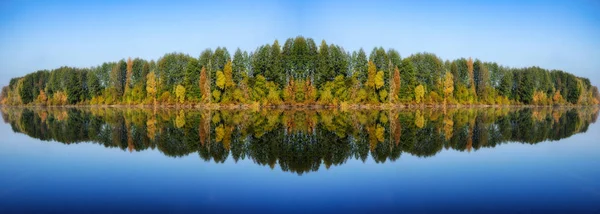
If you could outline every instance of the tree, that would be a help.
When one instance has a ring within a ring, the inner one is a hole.
[[[240,83],[246,71],[246,67],[245,62],[246,60],[244,55],[240,49],[238,47],[235,52],[233,58],[232,64],[233,80],[236,84]]]
[[[372,61],[369,61],[368,64],[368,73],[367,77],[366,86],[370,88],[375,88],[376,82],[375,84],[375,80],[377,73],[377,69],[375,65]]]
[[[184,103],[185,99],[186,89],[181,85],[177,85],[175,91],[176,97],[180,103]]]
[[[225,79],[225,87],[229,89],[229,88],[233,88],[235,86],[235,82],[233,80],[233,74],[232,65],[232,61],[229,61],[225,64],[223,72]]]
[[[453,76],[450,72],[446,72],[445,74],[444,81],[443,86],[444,84],[444,103],[446,103],[447,102],[447,98],[452,98],[452,96],[454,89],[454,83]]]
[[[391,82],[390,91],[390,97],[389,101],[393,103],[397,101],[398,97],[399,89],[400,91],[401,81],[399,69],[400,68],[396,67],[394,69],[393,77],[393,81]]]
[[[110,74],[110,81],[111,89],[113,92],[112,94],[116,96],[114,99],[119,100],[122,98],[124,92],[126,75],[126,68],[127,66],[124,60],[122,60],[117,63],[113,65],[112,70]]]
[[[417,103],[421,103],[423,99],[425,92],[423,85],[419,84],[415,89],[415,99]]]
[[[74,70],[69,74],[68,82],[67,84],[68,86],[66,91],[67,93],[67,99],[69,104],[75,104],[83,100],[85,94],[84,91],[83,82],[82,76],[85,76],[85,73],[80,71]]]
[[[152,99],[154,104],[156,104],[157,85],[156,76],[154,72],[151,72],[147,75],[146,80],[146,86],[147,98],[151,98]]]
[[[200,100],[201,97],[200,86],[198,83],[200,76],[201,70],[199,67],[199,61],[194,58],[191,58],[188,62],[187,66],[186,67],[183,85],[186,90],[186,94],[185,96],[187,100],[196,101]]]
[[[269,59],[269,69],[265,72],[265,76],[269,81],[273,81],[275,83],[279,86],[281,86],[285,85],[285,78],[283,70],[281,48],[277,40],[276,39],[271,47],[271,51]]]
[[[334,75],[333,71],[332,71],[329,58],[330,56],[329,51],[329,47],[325,41],[323,39],[319,48],[318,59],[318,64],[317,71],[315,75],[315,82],[317,87],[320,88],[325,82],[330,81],[333,79]]]
[[[488,89],[489,85],[490,77],[488,70],[488,69],[481,61],[477,59],[474,64],[473,66],[474,72],[474,80],[475,84],[476,92],[480,100],[487,100],[489,95],[488,94]]]
[[[341,46],[322,41],[318,47],[312,38],[298,37],[286,39],[282,48],[277,40],[259,47],[251,53],[237,49],[232,60],[226,48],[218,47],[214,52],[210,49],[203,50],[198,59],[182,53],[167,53],[156,62],[129,58],[89,68],[60,67],[52,70],[40,70],[11,80],[0,96],[0,102],[13,105],[45,102],[51,104],[135,104],[155,102],[181,103],[182,99],[188,103],[210,102],[212,98],[218,103],[238,104],[254,101],[253,105],[272,105],[280,103],[282,97],[285,102],[311,104],[318,99],[321,103],[348,106],[347,104],[393,102],[424,102],[433,103],[452,102],[467,104],[481,103],[552,104],[566,104],[589,105],[600,102],[599,94],[588,78],[579,77],[560,70],[549,70],[538,67],[516,68],[503,67],[494,62],[484,62],[477,59],[465,58],[444,61],[432,53],[416,53],[404,59],[393,48],[386,51],[381,47],[374,47],[368,58],[362,48],[352,52],[345,51]]]
[[[131,81],[133,73],[133,61],[130,56],[127,60],[126,65],[126,76],[124,93],[128,95],[129,95],[132,85]]]
[[[354,58],[354,67],[355,71],[358,75],[357,76],[359,81],[363,84],[366,82],[368,73],[368,62],[365,51],[361,48],[358,52],[356,58],[355,60]]]
[[[47,103],[47,99],[48,99],[44,91],[42,90],[40,90],[38,97],[36,99],[36,103],[44,105]]]
[[[400,70],[401,76],[401,80],[400,97],[399,97],[401,101],[412,101],[414,96],[414,89],[417,85],[416,76],[416,72],[411,60],[407,58],[406,58],[402,61],[401,72]]]
[[[92,71],[88,72],[87,73],[87,84],[90,98],[91,97],[95,97],[100,95],[103,89],[99,78],[97,73],[102,71],[98,71],[98,69],[93,69]]]
[[[206,70],[205,67],[202,67],[200,74],[199,84],[201,97],[202,97],[202,101],[205,103],[209,103],[210,101],[210,82],[208,79],[208,75]]]
[[[33,80],[30,74],[25,76],[19,80],[20,83],[18,89],[19,95],[23,104],[27,104],[33,101],[34,97],[34,95],[31,89],[33,88]]]
[[[511,74],[506,74],[502,77],[498,90],[499,94],[508,98],[511,98],[512,85],[513,81],[513,75]]]
[[[225,85],[226,81],[224,73],[221,71],[217,71],[216,74],[216,85],[219,89],[223,90],[225,89]]]
[[[468,61],[467,59],[467,64],[468,78],[469,82],[468,85],[471,95],[475,95],[476,93],[475,87],[474,70],[474,64],[472,58],[469,57]]]
[[[523,71],[518,73],[521,76],[518,89],[517,88],[517,93],[520,98],[519,102],[520,101],[526,104],[528,104],[532,103],[533,99],[534,87],[533,82],[533,78],[530,72],[527,72]]]

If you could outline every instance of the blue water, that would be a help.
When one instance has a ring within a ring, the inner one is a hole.
[[[592,123],[586,131],[558,141],[531,144],[511,143],[469,152],[443,149],[434,156],[425,158],[403,153],[398,160],[375,163],[371,156],[364,162],[353,157],[344,163],[301,175],[284,171],[277,165],[272,168],[254,163],[250,158],[234,161],[230,155],[224,163],[203,160],[195,153],[182,157],[168,157],[156,149],[131,152],[90,143],[64,144],[51,141],[42,141],[13,131],[8,123],[0,123],[0,213],[137,213],[141,212],[164,213],[227,213],[231,212],[316,213],[491,213],[600,213],[600,124]]]

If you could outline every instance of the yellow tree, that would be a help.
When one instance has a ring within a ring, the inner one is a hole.
[[[202,67],[200,75],[199,83],[202,99],[202,101],[206,103],[210,102],[210,81],[208,80],[207,73],[205,67]]]
[[[37,103],[40,104],[45,105],[47,101],[47,97],[44,91],[42,90],[40,90],[40,92],[36,100],[37,100]]]
[[[223,89],[225,88],[225,82],[226,82],[224,73],[221,71],[217,71],[216,74],[216,79],[215,83],[218,88]]]
[[[446,72],[445,75],[443,84],[444,88],[444,104],[446,104],[447,100],[447,98],[451,98],[454,90],[454,85],[453,76],[450,72]]]
[[[424,86],[420,84],[416,87],[415,88],[415,99],[417,103],[421,103],[421,102],[423,99],[425,92]]]
[[[177,85],[175,90],[176,96],[180,103],[183,103],[185,99],[185,95],[186,89],[181,85]]]
[[[366,83],[367,87],[372,88],[376,87],[375,86],[375,80],[377,73],[375,64],[371,61],[369,61],[368,64],[368,68],[367,81]]]
[[[151,98],[153,99],[153,103],[156,104],[156,99],[157,87],[156,76],[154,72],[150,72],[147,76],[146,78],[147,80],[146,85],[147,97]]]
[[[223,72],[225,79],[225,88],[228,89],[232,89],[235,85],[232,74],[232,62],[230,59],[225,65],[223,71]]]

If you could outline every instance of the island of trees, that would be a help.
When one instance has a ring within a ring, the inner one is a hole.
[[[123,59],[117,62],[106,62],[96,67],[86,68],[62,67],[52,70],[42,70],[20,77],[11,79],[9,85],[2,88],[0,102],[5,105],[150,105],[209,106],[236,105],[251,106],[309,105],[346,107],[353,106],[438,105],[596,105],[600,103],[600,95],[596,86],[592,86],[589,79],[558,70],[548,70],[537,67],[512,68],[471,58],[463,58],[445,61],[431,53],[417,53],[404,58],[395,49],[374,48],[369,55],[363,50],[348,52],[339,46],[322,41],[318,47],[313,39],[300,36],[286,40],[282,47],[276,39],[272,44],[266,44],[249,53],[238,48],[232,56],[226,48],[206,49],[197,58],[181,53],[168,53],[156,61],[137,58]]]

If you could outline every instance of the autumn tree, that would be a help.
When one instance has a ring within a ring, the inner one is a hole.
[[[393,77],[393,81],[391,82],[390,91],[390,95],[389,101],[393,103],[395,103],[398,99],[398,95],[401,84],[400,72],[398,67],[395,67],[394,70]]]
[[[130,95],[131,91],[131,85],[133,70],[133,61],[130,56],[127,60],[126,65],[126,76],[124,93],[128,96],[132,96]]]
[[[208,79],[208,75],[205,67],[202,67],[200,74],[199,83],[199,87],[202,101],[205,103],[209,103],[210,101],[210,80]]]
[[[147,75],[146,80],[146,89],[147,95],[146,97],[151,99],[155,105],[156,103],[157,85],[156,76],[154,72],[151,72]]]
[[[443,81],[444,89],[444,104],[446,104],[448,98],[452,98],[453,93],[454,89],[454,83],[453,76],[450,72],[446,72],[444,78],[444,83]]]
[[[177,85],[175,89],[175,92],[177,100],[181,103],[184,103],[185,99],[186,91],[185,87],[184,87],[181,85]]]
[[[414,90],[415,96],[415,100],[417,103],[421,103],[423,100],[425,92],[425,90],[423,86],[423,84],[422,86],[421,84],[416,87],[415,88],[415,92]]]
[[[469,85],[468,85],[471,96],[475,96],[476,94],[475,86],[474,71],[474,63],[471,57],[469,57],[469,58],[467,61],[467,67],[468,75]]]

